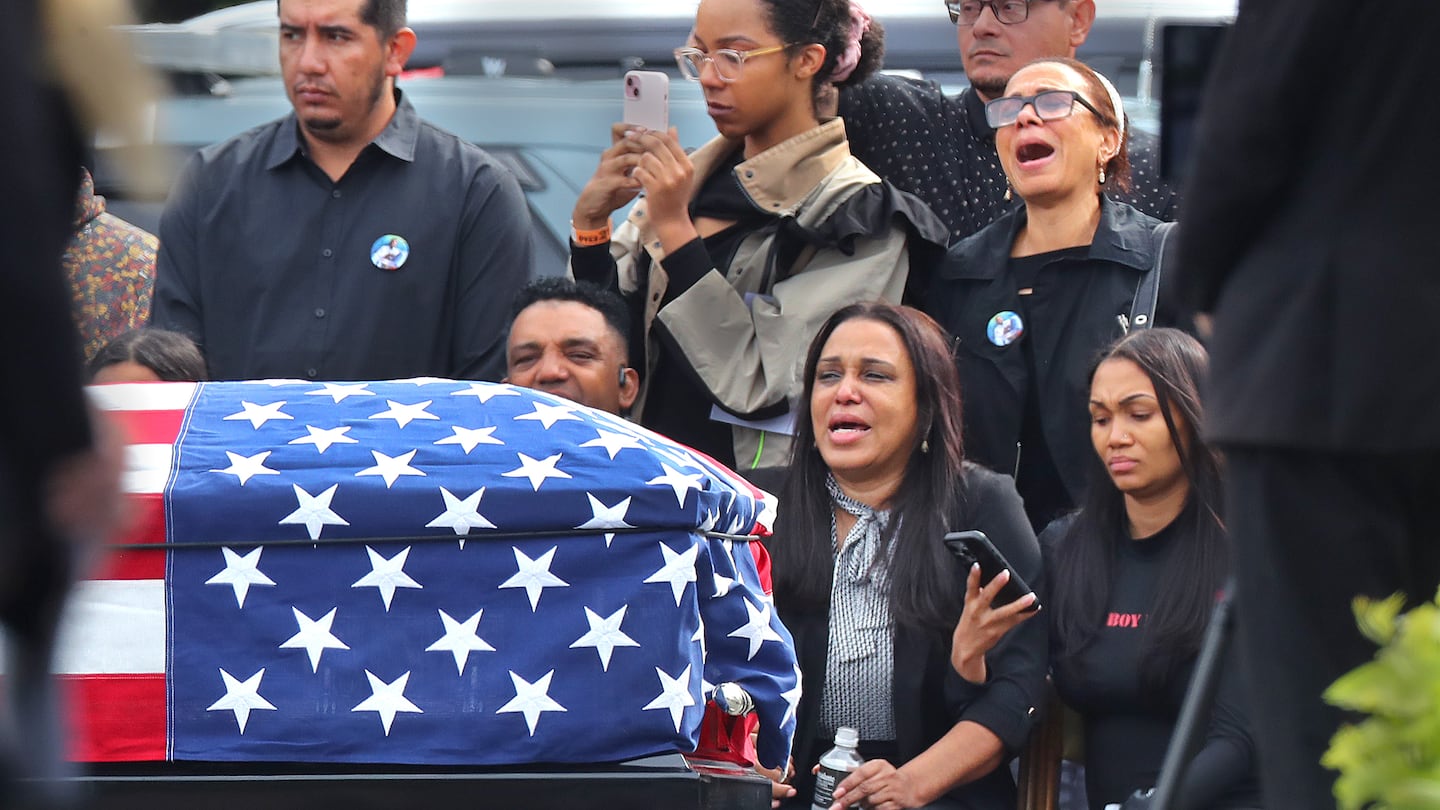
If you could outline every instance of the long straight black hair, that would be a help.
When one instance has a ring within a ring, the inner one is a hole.
[[[1198,652],[1216,597],[1231,567],[1230,548],[1222,521],[1222,482],[1219,456],[1202,441],[1204,420],[1199,393],[1208,369],[1208,357],[1197,340],[1176,329],[1160,328],[1132,332],[1104,352],[1094,367],[1111,360],[1128,360],[1137,365],[1153,384],[1159,409],[1178,454],[1190,490],[1177,524],[1175,549],[1162,570],[1154,604],[1142,630],[1140,683],[1149,694],[1162,695]],[[1091,469],[1091,483],[1080,510],[1053,553],[1049,570],[1052,583],[1053,623],[1061,659],[1075,656],[1094,640],[1103,624],[1120,543],[1129,542],[1124,499],[1097,456]]]
[[[815,444],[816,429],[808,415],[818,363],[826,342],[840,325],[855,318],[874,321],[894,329],[911,361],[915,372],[917,433],[910,447],[902,482],[891,503],[887,543],[894,545],[888,577],[890,610],[896,621],[919,629],[949,633],[963,608],[963,592],[941,539],[963,507],[963,458],[958,375],[950,354],[947,334],[932,318],[913,308],[879,303],[859,303],[840,309],[825,322],[809,348],[803,372],[802,416],[798,422],[788,474],[781,490],[774,542],[770,543],[777,598],[819,609],[829,604],[834,563],[830,540],[833,504],[826,487],[827,467]]]

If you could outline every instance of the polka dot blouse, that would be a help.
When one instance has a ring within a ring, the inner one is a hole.
[[[880,74],[841,93],[839,111],[845,122],[852,153],[881,177],[924,200],[949,228],[952,243],[976,232],[1021,203],[1017,200],[1004,200],[1007,183],[997,155],[992,130],[985,121],[983,103],[969,87],[956,96],[945,96],[936,83]],[[1116,200],[1130,204],[1145,213],[1167,221],[1178,217],[1176,193],[1159,179],[1157,144],[1151,135],[1132,131],[1129,149],[1132,176],[1130,193],[1110,194]]]

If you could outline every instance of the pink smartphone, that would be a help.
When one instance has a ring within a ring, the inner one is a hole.
[[[650,130],[664,132],[668,130],[668,96],[669,78],[665,73],[656,71],[632,70],[626,73],[624,79],[624,101],[623,122]]]

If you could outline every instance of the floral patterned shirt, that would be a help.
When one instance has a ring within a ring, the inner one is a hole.
[[[90,359],[108,342],[123,333],[146,324],[151,306],[158,239],[149,232],[106,212],[105,198],[95,194],[92,175],[85,169],[78,195],[74,233],[63,255],[63,266],[72,289],[74,317],[81,335],[85,358]]]

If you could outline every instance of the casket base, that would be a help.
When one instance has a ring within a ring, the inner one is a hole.
[[[376,766],[346,769],[329,766],[322,769],[289,764],[179,763],[139,763],[93,766],[93,773],[74,779],[84,797],[82,806],[118,810],[176,810],[203,807],[209,810],[280,810],[336,807],[352,810],[410,807],[551,809],[666,808],[676,810],[762,810],[770,805],[769,781],[752,772],[710,764],[692,769],[681,754],[670,754],[605,765],[529,766],[497,768],[399,768]]]

